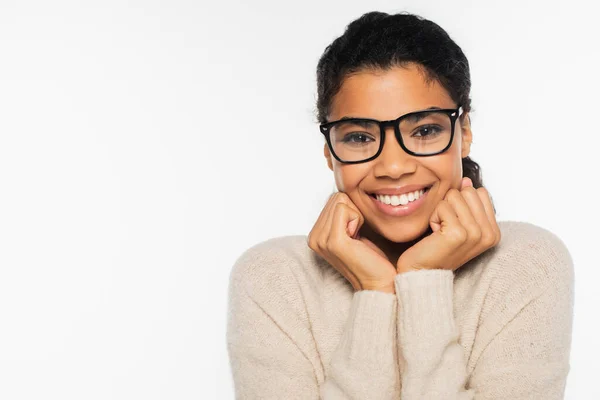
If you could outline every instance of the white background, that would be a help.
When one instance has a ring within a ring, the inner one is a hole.
[[[324,49],[351,21],[367,11],[414,11],[442,25],[464,50],[471,64],[474,142],[471,155],[482,167],[484,182],[492,194],[500,220],[524,220],[554,231],[570,249],[576,268],[576,306],[567,399],[600,399],[597,372],[599,344],[598,180],[599,88],[597,10],[588,1],[548,2],[390,1],[218,2],[178,1],[0,1],[0,399],[230,399],[234,398],[225,342],[227,289],[230,267],[245,249],[270,237],[291,234],[308,234],[335,183],[322,155],[322,140],[314,115],[316,62]]]

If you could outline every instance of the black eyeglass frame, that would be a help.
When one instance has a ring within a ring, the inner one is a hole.
[[[394,120],[382,121],[365,118],[350,118],[327,122],[319,126],[321,132],[325,137],[329,147],[335,159],[344,164],[356,164],[370,161],[378,157],[382,151],[385,141],[386,133],[385,131],[386,127],[391,126],[394,128],[395,136],[402,149],[407,153],[414,156],[423,157],[427,157],[441,154],[450,148],[452,144],[455,131],[455,126],[456,120],[463,114],[463,109],[460,104],[456,109],[439,109],[435,108],[416,111],[405,114]],[[451,122],[451,136],[448,144],[445,148],[438,152],[429,154],[419,154],[412,151],[407,148],[404,143],[400,131],[400,122],[407,117],[419,114],[430,113],[432,112],[442,112],[449,115]],[[375,155],[364,160],[354,161],[345,161],[340,159],[335,152],[330,137],[330,128],[337,123],[342,122],[352,122],[354,121],[363,121],[375,123],[379,125],[381,134],[381,141],[378,150]]]

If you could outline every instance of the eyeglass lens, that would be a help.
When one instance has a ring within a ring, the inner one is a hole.
[[[403,142],[407,149],[422,156],[439,152],[448,146],[452,134],[452,120],[448,113],[436,111],[428,111],[407,116],[401,120],[399,127]],[[372,121],[358,120],[360,121],[341,121],[330,128],[330,138],[334,153],[344,161],[359,161],[367,159],[376,154],[381,144],[381,133],[379,125]]]

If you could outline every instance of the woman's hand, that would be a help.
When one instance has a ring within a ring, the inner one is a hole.
[[[314,226],[308,236],[308,246],[330,263],[334,267],[351,283],[355,290],[377,290],[395,294],[394,279],[397,273],[396,269],[382,250],[365,237],[359,237],[358,232],[364,221],[364,217],[346,194],[342,192],[337,192],[330,197]]]
[[[474,189],[470,178],[463,178],[460,191],[456,189],[450,189],[443,200],[439,202],[429,221],[433,233],[406,250],[399,258],[397,264],[398,273],[424,269],[444,269],[454,271],[473,258],[499,243],[501,236],[489,194],[485,188]]]

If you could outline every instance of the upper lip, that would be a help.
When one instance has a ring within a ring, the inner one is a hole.
[[[383,188],[376,190],[370,192],[370,194],[389,195],[396,195],[396,196],[400,195],[405,194],[419,190],[428,188],[432,186],[432,184],[428,185],[418,184],[414,184],[412,185],[408,185],[396,187]]]

